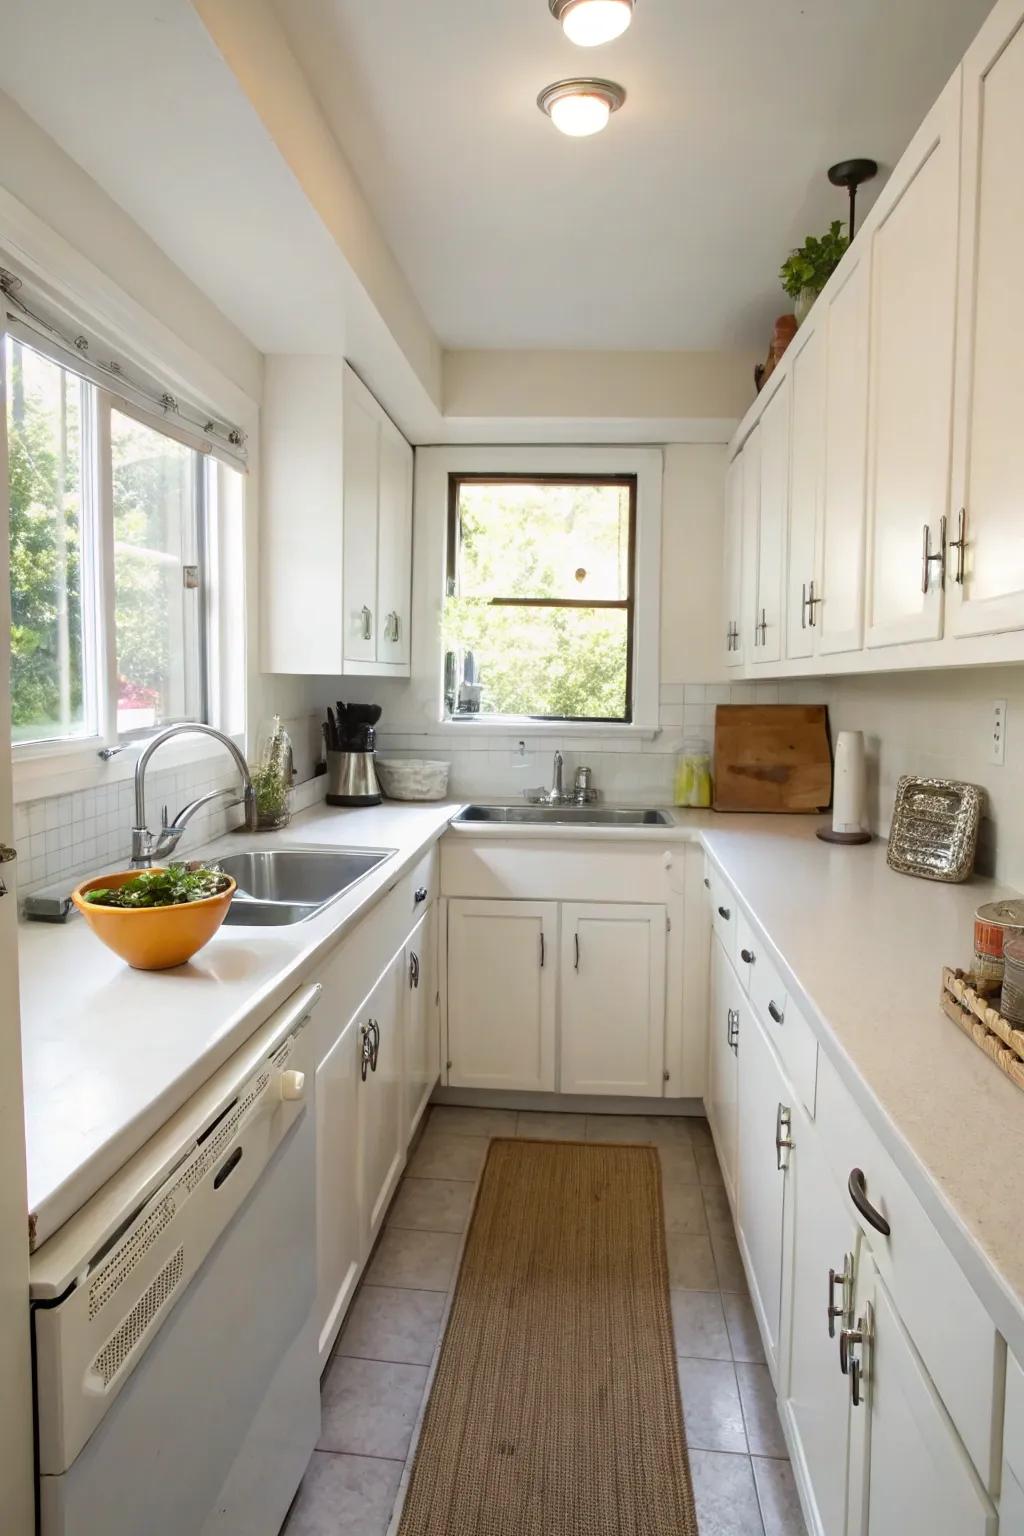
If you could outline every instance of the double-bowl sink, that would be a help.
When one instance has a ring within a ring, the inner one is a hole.
[[[246,850],[227,854],[217,860],[218,867],[236,881],[237,890],[224,921],[227,926],[277,927],[293,925],[314,916],[393,855],[395,850],[292,848]],[[454,819],[455,824],[485,824],[622,827],[662,827],[672,825],[669,816],[656,809],[561,805],[468,805]]]

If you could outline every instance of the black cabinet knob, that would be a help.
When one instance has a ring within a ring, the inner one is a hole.
[[[414,897],[415,904],[423,903],[427,898],[428,892],[427,888],[421,886],[415,890]]]

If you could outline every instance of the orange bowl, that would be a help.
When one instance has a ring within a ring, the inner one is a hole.
[[[141,871],[130,870],[90,879],[72,891],[72,901],[98,938],[132,967],[144,970],[162,970],[184,964],[213,937],[223,921],[236,888],[234,879],[224,892],[197,901],[159,907],[133,909],[100,906],[84,900],[85,893],[96,888],[117,888],[136,877]]]

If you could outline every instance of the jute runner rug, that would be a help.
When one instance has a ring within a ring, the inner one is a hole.
[[[418,1445],[399,1536],[698,1536],[675,1365],[657,1151],[648,1147],[497,1139],[491,1144]]]

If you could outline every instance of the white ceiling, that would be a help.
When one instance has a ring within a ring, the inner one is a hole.
[[[601,49],[579,50],[566,40],[540,0],[274,0],[301,63],[429,320],[447,348],[760,348],[784,300],[775,278],[780,262],[798,239],[846,213],[845,195],[828,186],[825,169],[838,159],[867,154],[891,168],[992,5],[992,0],[638,0],[633,26],[623,38]],[[625,85],[630,98],[604,134],[582,141],[561,137],[535,107],[536,92],[552,80],[574,74],[602,74]]]

